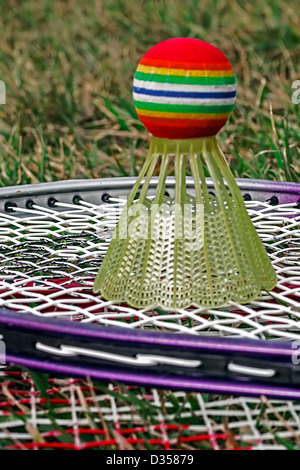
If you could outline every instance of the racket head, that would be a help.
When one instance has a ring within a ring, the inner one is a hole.
[[[28,323],[23,329],[44,323],[47,334],[57,327],[58,334],[75,338],[69,329],[79,326],[86,335],[111,335],[117,328],[127,345],[135,345],[139,334],[144,345],[151,338],[179,338],[211,340],[214,350],[227,340],[231,344],[240,343],[243,351],[249,343],[286,344],[298,339],[299,275],[298,254],[300,185],[290,183],[280,183],[237,179],[249,212],[279,275],[278,290],[247,306],[235,305],[214,311],[154,312],[138,312],[125,305],[114,305],[90,294],[93,278],[105,253],[115,224],[134,180],[130,178],[71,181],[0,189],[1,235],[2,256],[1,265],[1,289],[2,325],[20,328],[19,322]],[[235,394],[229,385],[221,396],[214,380],[212,388],[189,393],[189,384],[170,390],[170,381],[160,389],[149,383],[149,369],[143,387],[122,383],[116,384],[105,378],[103,383],[85,378],[87,369],[83,366],[78,378],[65,378],[66,368],[60,376],[56,367],[50,375],[34,374],[34,364],[27,363],[21,368],[11,366],[1,370],[1,413],[8,418],[2,422],[0,433],[2,447],[27,448],[117,448],[121,449],[156,448],[172,449],[225,448],[277,449],[298,446],[298,404],[291,401],[285,386],[279,400],[274,395],[275,387],[270,392],[271,399],[259,396],[264,390],[250,391],[253,381]],[[174,190],[174,179],[169,178],[166,184],[171,197]],[[48,364],[45,360],[36,369],[49,372]],[[50,409],[58,417],[55,425],[48,416]],[[15,355],[13,362],[17,365],[21,356]],[[13,313],[4,314],[4,309],[13,309]],[[32,428],[23,425],[30,419]],[[150,189],[158,182],[153,179]],[[298,387],[291,389],[297,395]],[[17,320],[13,326],[13,315]]]

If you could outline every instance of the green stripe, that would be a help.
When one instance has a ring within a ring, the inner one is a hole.
[[[135,72],[134,78],[141,80],[158,82],[175,84],[196,85],[228,85],[236,83],[236,79],[235,75],[231,76],[219,77],[189,77],[169,75],[149,74],[141,72]]]
[[[209,105],[205,106],[206,105],[180,105],[170,104],[154,103],[139,101],[134,101],[134,106],[139,109],[158,111],[167,112],[195,113],[200,113],[198,114],[207,113],[225,113],[230,112],[234,109],[234,104],[226,105],[212,105],[214,106]]]

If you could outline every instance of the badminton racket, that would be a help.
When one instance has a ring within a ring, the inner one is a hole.
[[[76,376],[88,376],[105,381],[119,380],[128,384],[189,390],[250,395],[262,395],[298,399],[300,394],[297,354],[299,331],[299,255],[300,185],[252,180],[237,180],[252,220],[269,254],[278,277],[278,283],[275,289],[249,305],[231,304],[223,308],[211,310],[195,308],[170,312],[137,310],[121,304],[115,305],[92,293],[91,289],[94,277],[107,249],[111,237],[133,182],[132,178],[72,181],[6,188],[0,191],[1,229],[1,261],[0,300],[2,308],[0,331],[5,345],[7,362],[57,374]],[[166,187],[171,198],[174,192],[174,179],[168,178]],[[155,177],[150,183],[150,196],[157,183]],[[192,181],[188,177],[187,185],[193,193]]]
[[[70,378],[64,365],[70,362],[70,358],[36,349],[36,342],[60,350],[62,345],[92,348],[93,340],[101,351],[110,342],[109,337],[117,328],[123,349],[114,349],[113,354],[135,357],[138,352],[136,343],[129,342],[137,333],[146,339],[138,344],[148,355],[148,364],[135,366],[144,376],[167,364],[149,363],[150,337],[169,338],[198,340],[197,355],[207,353],[222,360],[222,382],[229,379],[228,363],[233,358],[227,344],[241,344],[245,360],[251,360],[244,345],[255,343],[257,351],[252,357],[259,358],[259,345],[280,344],[279,350],[286,352],[299,337],[299,211],[300,189],[298,184],[248,180],[237,180],[250,216],[271,258],[278,277],[276,289],[249,305],[234,305],[211,311],[192,310],[175,312],[141,311],[112,303],[91,294],[94,277],[104,256],[125,200],[134,182],[131,178],[116,178],[112,180],[71,181],[14,187],[0,189],[1,233],[1,299],[2,315],[1,332],[6,339],[6,366],[0,373],[0,442],[2,448],[31,449],[186,449],[298,449],[300,432],[299,405],[281,390],[287,389],[297,396],[297,385],[269,382],[267,377],[260,377],[258,387],[268,386],[272,399],[252,396],[260,392],[252,388],[258,378],[253,375],[244,379],[252,385],[236,396],[228,386],[222,396],[215,393],[214,382],[209,394],[184,390],[187,381],[177,390],[152,388],[150,382],[142,387],[113,382],[108,385],[85,378]],[[104,367],[103,363],[82,354],[75,365],[79,376],[93,370],[99,375]],[[284,359],[289,374],[294,367],[287,360],[288,354],[273,355],[273,362]],[[24,358],[32,360],[30,371],[7,363],[20,364]],[[167,179],[169,196],[174,195],[174,180]],[[53,372],[61,369],[61,374],[34,374],[34,370]],[[212,347],[208,350],[202,347],[209,341]],[[165,374],[165,370],[156,374],[156,380]],[[156,183],[154,178],[149,188],[154,190]],[[111,361],[108,367],[116,367],[116,361]],[[193,191],[192,182],[187,178],[187,184]],[[216,345],[223,345],[222,354]],[[189,354],[196,355],[194,346]],[[181,372],[187,377],[185,367]],[[269,352],[264,358],[271,359]]]

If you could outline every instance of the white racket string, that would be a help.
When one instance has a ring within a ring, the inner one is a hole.
[[[283,338],[296,339],[299,333],[300,266],[299,261],[300,209],[291,204],[274,207],[262,202],[246,201],[250,216],[269,254],[278,277],[277,289],[270,293],[263,293],[261,298],[246,306],[232,303],[225,308],[208,310],[196,308],[171,312],[133,309],[127,306],[115,304],[91,293],[94,278],[107,249],[119,216],[126,200],[122,198],[113,198],[110,202],[99,206],[80,200],[75,204],[55,202],[55,208],[49,209],[33,204],[30,209],[12,208],[13,213],[0,215],[0,241],[1,247],[0,272],[0,306],[7,307],[49,317],[77,318],[86,323],[118,326],[140,329],[157,329],[185,333],[243,337],[248,338]]]

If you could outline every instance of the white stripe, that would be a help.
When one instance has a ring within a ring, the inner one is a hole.
[[[263,377],[267,377],[269,378],[274,376],[275,374],[275,370],[271,369],[265,369],[247,366],[235,364],[233,363],[229,363],[228,366],[228,370],[232,372],[240,373],[249,375],[253,375]]]
[[[235,104],[235,98],[218,99],[208,98],[183,98],[165,97],[148,95],[133,93],[133,97],[134,101],[139,101],[144,102],[166,104],[174,104],[178,105],[182,104],[193,105],[216,105]]]
[[[191,85],[179,84],[163,83],[151,81],[145,81],[137,79],[134,79],[133,86],[135,87],[148,89],[153,90],[180,91],[179,92],[211,92],[236,91],[236,84],[232,85]]]
[[[162,364],[187,367],[192,368],[201,366],[201,361],[199,360],[184,359],[176,357],[163,356],[147,354],[138,354],[132,357],[109,352],[96,350],[74,346],[62,345],[59,348],[47,345],[40,342],[35,343],[36,349],[37,349],[47,353],[63,356],[72,356],[74,357],[80,355],[117,362],[133,365],[144,365],[153,366]]]

